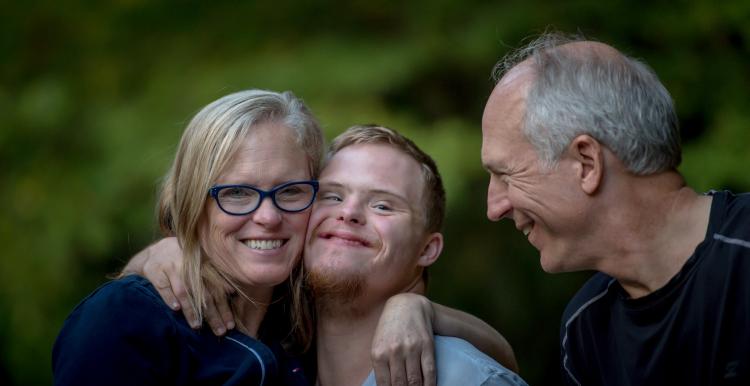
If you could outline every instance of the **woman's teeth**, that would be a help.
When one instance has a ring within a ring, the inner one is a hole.
[[[279,248],[283,244],[283,240],[246,240],[245,245],[252,249],[261,250],[267,250]]]

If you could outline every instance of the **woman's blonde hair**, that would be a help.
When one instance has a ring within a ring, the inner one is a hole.
[[[229,285],[240,290],[227,274],[216,269],[206,257],[199,240],[199,225],[203,216],[209,188],[213,185],[232,159],[243,139],[258,125],[266,123],[279,123],[291,130],[308,160],[311,177],[317,178],[320,170],[324,142],[320,125],[305,104],[291,92],[277,92],[253,89],[234,93],[223,97],[207,105],[195,115],[183,133],[174,161],[164,180],[158,206],[158,220],[163,234],[177,237],[182,248],[184,261],[182,274],[193,310],[202,322],[208,291],[217,291]],[[291,287],[301,286],[298,267],[294,269],[290,281]],[[292,290],[292,302],[296,303],[304,300],[296,296],[297,291]],[[292,314],[292,325],[299,329],[300,324]],[[312,331],[302,332],[303,337]]]

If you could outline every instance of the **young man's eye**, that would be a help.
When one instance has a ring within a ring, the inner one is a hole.
[[[330,193],[325,193],[320,195],[319,194],[320,199],[326,201],[333,201],[338,202],[342,201],[341,197],[338,196],[338,195]]]
[[[391,209],[391,207],[385,204],[375,204],[373,207],[378,210],[386,211],[390,211]]]

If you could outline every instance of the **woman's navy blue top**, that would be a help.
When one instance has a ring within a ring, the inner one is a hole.
[[[55,385],[300,385],[307,385],[300,363],[285,353],[278,340],[266,339],[262,342],[233,330],[218,338],[207,327],[197,331],[190,327],[181,312],[176,312],[167,307],[151,284],[143,277],[129,276],[103,285],[78,304],[68,317],[54,345],[52,359]]]

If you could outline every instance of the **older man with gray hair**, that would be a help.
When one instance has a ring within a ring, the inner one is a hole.
[[[547,34],[497,65],[499,80],[487,103],[483,118],[482,162],[491,175],[488,190],[488,219],[510,219],[540,253],[541,267],[548,272],[598,270],[578,292],[565,309],[561,329],[561,364],[564,381],[573,385],[683,385],[750,384],[750,202],[750,195],[716,190],[703,195],[689,188],[677,168],[681,160],[680,135],[672,98],[648,65],[625,55],[606,44]]]

